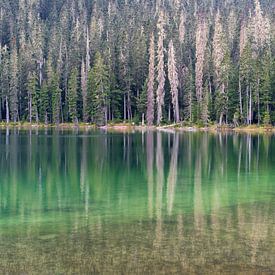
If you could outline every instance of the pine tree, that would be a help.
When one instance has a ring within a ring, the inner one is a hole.
[[[40,119],[47,125],[49,121],[49,115],[50,109],[49,102],[50,104],[49,99],[48,86],[45,80],[44,82],[43,80],[42,85],[40,91],[39,109]]]
[[[271,90],[272,92],[271,85],[271,65],[272,67],[271,61],[271,57],[269,53],[266,53],[263,58],[262,64],[261,69],[262,67],[261,77],[261,81],[259,89],[260,89],[260,97],[263,104],[263,109],[264,113],[269,114],[270,114],[270,106],[272,98],[272,95]]]
[[[10,93],[9,97],[10,101],[10,108],[11,118],[13,122],[17,122],[18,118],[19,120],[18,103],[18,96],[19,86],[18,79],[19,75],[18,70],[18,57],[17,50],[15,49],[13,49],[11,53],[11,62],[10,60],[11,68],[10,87]]]
[[[77,108],[77,80],[78,72],[76,68],[74,68],[69,79],[68,97],[69,115],[72,121],[76,124],[78,123]]]
[[[28,91],[28,109],[29,113],[28,118],[29,116],[29,122],[32,123],[32,121],[34,118],[36,123],[40,122],[39,121],[38,108],[38,102],[39,98],[38,97],[39,93],[39,89],[38,85],[39,85],[37,76],[35,72],[30,72],[28,78],[28,83],[27,87]]]
[[[240,61],[239,62],[239,66],[241,65],[241,61],[244,49],[247,43],[247,27],[245,22],[243,20],[241,23],[240,35],[239,42],[239,57]],[[240,117],[242,120],[243,116],[243,103],[242,86],[242,79],[240,69],[239,70],[239,108]]]
[[[154,92],[155,72],[155,51],[154,36],[155,35],[151,34],[150,46],[149,51],[150,60],[149,61],[149,72],[147,86],[147,111],[146,116],[147,124],[148,126],[152,126],[154,122]]]
[[[95,63],[92,69],[91,74],[90,88],[93,101],[92,102],[92,114],[93,120],[97,125],[101,126],[107,124],[107,110],[109,87],[108,74],[108,70],[100,53],[98,52],[95,57]]]
[[[165,38],[164,25],[165,23],[164,14],[162,10],[159,15],[158,24],[157,22],[158,32],[158,43],[157,58],[158,62],[157,67],[157,73],[158,71],[157,79],[158,85],[156,93],[157,109],[157,125],[160,125],[161,122],[163,117],[164,95],[165,95],[164,87],[165,83],[165,77],[166,77],[164,69],[164,36]]]
[[[88,101],[87,86],[88,78],[87,69],[84,61],[82,58],[81,73],[81,89],[82,93],[83,107],[82,111],[83,115],[83,120],[84,122],[88,122],[89,116],[88,105]]]
[[[59,79],[58,74],[54,71],[52,74],[50,81],[50,92],[52,96],[51,98],[52,110],[52,121],[53,123],[58,125],[60,123],[61,105],[61,90],[59,86]]]
[[[179,113],[178,93],[178,87],[179,83],[178,76],[176,61],[174,47],[172,39],[169,44],[168,57],[168,76],[170,84],[172,100],[173,109],[174,113],[174,120],[177,124],[180,120]]]
[[[217,95],[216,106],[217,113],[217,117],[219,117],[219,124],[221,125],[223,121],[224,116],[226,116],[226,120],[227,122],[228,99],[227,91],[228,87],[229,67],[230,61],[229,50],[225,40],[224,32],[221,20],[221,16],[219,10],[216,15],[215,22],[215,26],[213,42],[213,60],[215,76],[215,83]]]
[[[136,99],[137,110],[138,112],[141,116],[142,126],[144,126],[145,122],[145,115],[147,107],[147,84],[146,86],[147,82],[146,80],[143,88],[141,92],[142,93],[139,93]]]
[[[179,26],[179,41],[181,45],[185,42],[184,41],[186,32],[185,22],[186,24],[186,16],[184,12],[185,11],[181,11]]]
[[[10,104],[9,100],[10,80],[10,59],[8,53],[7,47],[3,47],[2,49],[1,72],[1,83],[0,81],[1,88],[1,92],[2,100],[5,111],[5,115],[6,123],[9,123],[10,121]]]
[[[243,112],[246,117],[246,123],[251,125],[252,121],[252,92],[254,68],[253,63],[252,51],[251,44],[247,43],[244,48],[242,54],[240,58],[240,75],[241,89],[243,86],[244,90],[244,95],[245,100],[243,104],[244,108]]]
[[[194,104],[195,92],[195,88],[194,73],[192,69],[190,63],[189,67],[184,67],[182,70],[182,78],[184,78],[184,82],[183,89],[184,90],[183,95],[183,112],[185,120],[187,120],[191,123],[194,122],[194,118],[195,108]]]
[[[195,78],[196,88],[196,93],[198,105],[199,110],[202,106],[203,92],[203,84],[204,70],[205,54],[207,42],[208,35],[207,34],[208,28],[206,20],[203,16],[197,20],[196,39],[196,61],[195,70],[196,74]]]

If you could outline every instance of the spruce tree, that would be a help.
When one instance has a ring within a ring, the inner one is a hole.
[[[147,109],[146,118],[147,124],[148,126],[152,126],[154,122],[154,92],[155,72],[155,51],[154,36],[155,35],[151,34],[150,46],[149,51],[150,60],[149,61],[149,70],[147,86]]]
[[[10,60],[11,68],[10,87],[9,97],[10,101],[10,108],[11,118],[13,122],[17,122],[17,121],[19,118],[18,104],[19,98],[18,99],[19,90],[19,86],[18,79],[19,75],[18,68],[18,58],[17,49],[13,49],[11,53],[11,62]]]
[[[61,90],[59,86],[59,78],[57,73],[55,72],[53,72],[50,81],[50,92],[52,96],[51,95],[52,113],[52,121],[54,124],[58,124],[60,123],[61,105]]]
[[[29,114],[28,115],[30,124],[31,123],[32,123],[33,118],[37,124],[39,121],[38,109],[39,91],[39,87],[38,78],[35,72],[30,72],[28,78],[28,83],[27,87],[28,93],[28,110]]]
[[[77,82],[78,72],[76,68],[74,68],[69,79],[68,96],[69,115],[71,120],[76,124],[78,123],[77,106],[77,92],[78,86]]]
[[[164,98],[165,92],[164,88],[166,75],[165,73],[164,66],[164,40],[165,36],[164,27],[165,24],[164,13],[163,11],[160,11],[157,26],[158,30],[157,59],[158,63],[157,64],[157,79],[158,85],[156,93],[157,111],[157,125],[161,125],[160,124],[163,118],[163,114]]]
[[[179,114],[179,109],[178,94],[178,90],[179,82],[178,77],[177,66],[176,61],[174,47],[172,39],[169,44],[168,57],[168,76],[170,84],[171,93],[173,109],[174,117],[174,121],[177,123],[179,123],[180,119]]]
[[[48,86],[46,82],[47,81],[43,81],[42,86],[40,90],[39,110],[40,116],[41,121],[45,123],[47,125],[49,121],[49,114],[50,110],[49,101],[49,95]]]
[[[95,63],[92,69],[91,74],[91,80],[89,85],[91,85],[90,90],[91,88],[92,102],[92,114],[93,120],[97,125],[102,126],[107,124],[107,109],[109,89],[108,72],[107,66],[104,64],[104,60],[99,52],[97,52],[95,58]]]

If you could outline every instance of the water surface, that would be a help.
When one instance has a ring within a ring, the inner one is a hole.
[[[275,273],[275,137],[271,135],[142,132],[130,133],[107,133],[103,131],[76,131],[38,130],[22,131],[11,129],[0,131],[0,273],[84,274],[89,273],[118,274],[141,273],[197,273],[204,274],[212,272],[247,273]]]

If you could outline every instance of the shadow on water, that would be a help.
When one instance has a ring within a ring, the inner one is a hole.
[[[109,133],[97,131],[74,131],[39,130],[21,131],[14,129],[0,130],[0,270],[4,273],[143,273],[208,273],[212,272],[275,273],[275,141],[274,136],[233,134],[189,133],[164,133],[153,131],[137,133]]]

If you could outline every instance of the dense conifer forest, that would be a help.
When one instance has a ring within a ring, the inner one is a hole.
[[[181,123],[206,125],[212,123],[242,125],[275,123],[275,34],[275,1],[269,0],[131,0],[0,0],[0,121],[11,123],[22,121],[37,123],[87,122],[103,125],[107,122],[131,121],[137,124],[143,121],[148,125],[159,125],[165,123]]]

